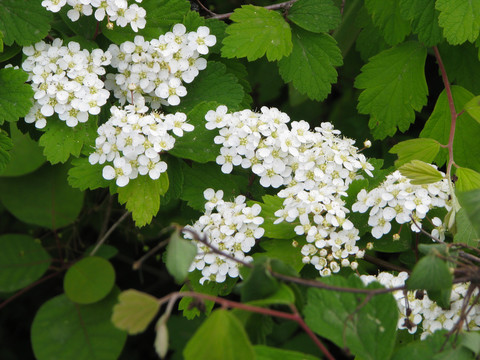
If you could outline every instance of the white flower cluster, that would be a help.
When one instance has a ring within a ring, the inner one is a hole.
[[[426,185],[415,185],[411,184],[409,179],[402,175],[398,170],[387,176],[386,180],[378,187],[368,192],[364,188],[357,194],[357,202],[351,207],[354,212],[366,213],[370,208],[368,224],[372,227],[371,234],[378,239],[390,232],[392,219],[399,224],[411,223],[411,231],[419,232],[422,221],[433,207],[450,209],[449,192],[448,181],[444,179],[438,182]],[[445,228],[439,218],[433,218],[432,223],[436,227],[432,233],[432,235],[443,241],[445,237]],[[413,222],[411,216],[415,220],[416,224]]]
[[[135,4],[129,5],[127,0],[43,0],[41,5],[51,12],[58,12],[67,4],[72,7],[67,13],[67,15],[71,21],[76,22],[82,15],[91,16],[95,8],[94,16],[97,21],[102,21],[106,16],[109,24],[115,22],[118,26],[125,27],[129,24],[135,32],[145,27],[146,23],[145,17],[146,13],[145,9]],[[139,4],[143,0],[134,0]]]
[[[397,302],[399,313],[398,329],[406,329],[412,334],[417,332],[418,325],[422,328],[421,340],[440,329],[451,330],[459,322],[462,307],[469,284],[467,283],[453,284],[450,300],[450,309],[445,310],[440,307],[433,301],[428,298],[427,294],[422,291],[408,291],[406,299],[404,291],[394,291],[393,295]],[[386,272],[382,272],[376,276],[370,275],[362,275],[361,279],[366,284],[377,281],[387,288],[404,286],[409,274],[402,272],[395,276]],[[469,312],[463,325],[463,329],[468,329],[472,331],[480,330],[480,304],[476,304]],[[476,289],[473,294],[473,298],[479,293]]]
[[[265,230],[259,226],[265,221],[259,215],[261,211],[260,205],[255,204],[251,207],[246,206],[245,202],[246,198],[242,195],[236,197],[234,202],[223,201],[223,190],[215,191],[210,188],[204,191],[204,196],[207,201],[205,205],[205,214],[192,226],[185,227],[205,237],[211,246],[237,259],[247,262],[251,262],[252,258],[246,255],[255,244],[256,240],[263,236]],[[190,272],[196,269],[202,271],[201,285],[207,280],[220,283],[225,281],[227,275],[233,278],[239,277],[239,264],[231,259],[215,253],[205,244],[195,241],[197,248],[197,255],[189,270]],[[193,235],[185,231],[185,237],[192,239]]]
[[[104,87],[104,82],[98,77],[105,74],[104,66],[110,64],[111,56],[108,52],[104,52],[100,49],[96,49],[91,52],[81,49],[79,44],[73,41],[62,47],[61,39],[55,39],[51,45],[42,41],[32,46],[24,47],[23,52],[27,57],[21,66],[29,75],[28,80],[32,82],[35,102],[29,113],[25,118],[26,123],[35,123],[36,128],[44,128],[47,122],[46,118],[51,116],[55,113],[70,127],[74,127],[80,122],[87,122],[89,114],[98,115],[101,107],[105,104],[110,94]]]
[[[219,135],[215,139],[215,143],[223,145],[216,160],[224,173],[231,173],[234,165],[249,168],[260,177],[260,184],[265,187],[287,186],[278,193],[279,197],[284,198],[283,207],[276,212],[277,219],[275,224],[283,221],[300,223],[295,229],[297,235],[305,235],[308,243],[302,247],[301,251],[304,257],[304,262],[313,264],[323,277],[340,271],[342,266],[355,269],[358,265],[356,261],[350,261],[350,257],[362,258],[364,253],[355,244],[359,238],[358,231],[347,217],[349,212],[342,197],[347,195],[346,191],[353,180],[362,177],[356,173],[362,169],[371,176],[372,165],[368,163],[364,155],[358,153],[353,140],[339,137],[340,131],[334,129],[330,123],[325,123],[311,131],[306,121],[292,122],[288,128],[289,116],[275,108],[261,107],[261,114],[246,110],[228,114],[226,106],[220,106],[214,111],[209,111],[205,116],[207,129],[220,128]]]
[[[116,184],[121,187],[126,186],[131,179],[135,179],[140,175],[148,175],[153,179],[158,179],[162,173],[167,170],[167,164],[161,160],[160,153],[174,148],[175,139],[168,131],[172,132],[177,136],[182,137],[184,131],[193,131],[194,126],[186,122],[186,115],[180,112],[165,115],[154,112],[147,114],[148,108],[142,103],[136,105],[128,105],[124,109],[113,106],[110,110],[112,116],[107,122],[99,127],[97,131],[99,135],[96,140],[96,151],[89,156],[89,161],[92,165],[97,163],[102,164],[106,162],[113,163],[112,165],[106,165],[103,169],[103,177],[108,180],[116,179]]]
[[[118,74],[107,74],[106,87],[114,92],[114,96],[122,103],[136,101],[137,98],[145,96],[147,102],[151,103],[152,108],[158,109],[162,105],[179,105],[181,97],[185,96],[187,92],[182,82],[191,83],[201,70],[206,69],[207,61],[199,55],[205,55],[209,52],[209,48],[216,43],[216,37],[210,34],[209,28],[204,26],[199,27],[196,32],[186,33],[186,27],[182,24],[176,24],[172,31],[150,41],[146,41],[142,36],[136,36],[133,42],[127,41],[118,46],[112,43],[108,50],[113,55],[112,66],[118,70]]]

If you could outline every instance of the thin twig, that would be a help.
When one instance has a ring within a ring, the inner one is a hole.
[[[364,260],[365,260],[373,264],[378,265],[384,268],[400,272],[405,272],[409,273],[412,271],[410,270],[402,267],[398,265],[392,264],[387,261],[383,260],[367,254],[364,255]]]
[[[122,223],[130,213],[126,212],[115,222],[105,234],[97,243],[95,247],[91,250],[90,256],[93,256],[108,238],[113,231]]]
[[[217,14],[211,11],[211,10],[204,6],[200,0],[196,0],[196,1],[203,10],[204,10],[213,16],[216,16]]]
[[[159,243],[152,249],[144,255],[138,260],[133,263],[132,268],[134,270],[138,270],[143,264],[143,262],[159,250],[165,246],[169,243],[169,239],[165,239],[167,240],[162,241]]]
[[[270,10],[287,9],[297,1],[298,0],[291,0],[285,2],[266,6],[263,8]],[[233,13],[234,12],[229,12],[231,13],[220,14],[210,17],[210,19],[217,19],[221,20],[229,18]]]

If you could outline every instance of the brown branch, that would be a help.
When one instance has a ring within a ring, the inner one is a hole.
[[[293,5],[297,0],[292,0],[284,2],[267,6],[264,7],[265,9],[270,10],[287,9]],[[234,12],[229,12],[231,13],[219,14],[208,18],[213,19],[217,19],[221,20],[229,18],[233,13]]]
[[[394,270],[394,271],[411,273],[411,270],[405,268],[398,265],[392,264],[387,261],[383,260],[367,254],[364,255],[364,260],[365,260],[371,263],[382,267],[386,269]]]

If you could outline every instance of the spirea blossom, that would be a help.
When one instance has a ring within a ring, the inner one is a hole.
[[[208,53],[208,48],[216,43],[215,35],[210,35],[210,28],[203,26],[199,27],[196,32],[186,32],[186,27],[182,24],[176,24],[172,31],[150,41],[146,41],[142,36],[136,36],[133,42],[128,41],[123,43],[119,46],[114,44],[110,45],[109,52],[113,55],[112,65],[119,73],[107,75],[106,87],[113,92],[115,97],[119,99],[121,104],[132,101],[132,93],[134,102],[137,97],[145,97],[152,108],[157,109],[162,105],[178,105],[180,101],[187,93],[184,83],[191,83],[201,70],[205,69],[207,65],[206,60],[200,56]]]
[[[96,146],[95,152],[89,156],[89,161],[92,165],[108,163],[103,169],[103,177],[108,180],[116,179],[116,184],[121,187],[126,186],[131,179],[135,179],[140,175],[148,175],[152,179],[158,179],[162,173],[167,170],[167,164],[161,160],[161,153],[172,149],[175,143],[175,139],[170,132],[179,137],[183,136],[184,131],[193,131],[194,126],[186,122],[187,118],[185,114],[180,112],[173,114],[160,114],[156,112],[147,113],[148,108],[140,102],[135,105],[129,105],[124,108],[113,106],[111,110],[111,116],[109,120],[98,128],[98,136],[95,142]]]
[[[219,129],[219,135],[213,140],[222,146],[216,161],[221,166],[224,173],[230,173],[235,165],[250,169],[260,177],[260,184],[265,187],[281,188],[277,195],[284,199],[282,208],[275,212],[276,224],[285,221],[297,224],[295,230],[298,235],[305,236],[307,243],[301,249],[304,263],[312,263],[323,277],[339,271],[343,267],[357,268],[358,264],[354,259],[363,257],[364,252],[356,244],[359,232],[348,218],[350,210],[345,207],[344,197],[349,186],[354,179],[363,177],[358,173],[361,169],[371,176],[373,167],[354,145],[354,141],[340,136],[340,131],[334,129],[330,123],[323,123],[312,131],[307,121],[294,121],[287,125],[290,121],[289,116],[275,108],[261,107],[261,114],[246,110],[229,114],[226,106],[220,106],[215,111],[211,110],[205,116],[207,129]]]
[[[102,21],[106,16],[110,25],[114,23],[121,27],[126,27],[129,23],[131,27],[136,33],[140,29],[144,28],[146,24],[146,10],[136,4],[129,5],[127,0],[43,0],[41,5],[51,12],[58,12],[66,5],[72,7],[68,10],[67,15],[71,21],[75,22],[83,15],[89,16],[93,14],[97,21]],[[143,0],[134,0],[139,4]]]
[[[239,260],[250,263],[253,259],[245,254],[249,252],[255,244],[257,239],[261,238],[265,231],[260,225],[265,221],[260,215],[261,208],[258,204],[248,207],[245,203],[246,198],[242,195],[236,197],[233,202],[223,201],[223,190],[216,191],[210,188],[204,191],[204,196],[207,201],[205,205],[205,213],[191,226],[186,227],[203,237],[213,247]],[[200,270],[202,274],[200,281],[203,285],[204,281],[225,282],[227,276],[234,278],[239,277],[239,263],[219,254],[214,253],[208,246],[198,241],[194,241],[197,247],[197,256],[188,271]],[[185,238],[193,238],[192,234],[185,232]]]
[[[392,227],[390,222],[394,221],[399,224],[409,223],[412,231],[419,232],[422,225],[422,221],[432,208],[442,208],[451,209],[451,205],[448,199],[449,190],[447,178],[442,180],[428,185],[415,185],[411,184],[409,179],[402,175],[399,171],[396,171],[387,176],[385,181],[378,187],[368,192],[364,188],[357,194],[357,202],[353,204],[352,209],[355,212],[365,213],[369,210],[369,218],[368,223],[372,228],[371,232],[373,236],[378,239],[384,235],[389,233]],[[434,218],[432,222],[435,227],[432,235],[438,238],[443,241],[445,229],[440,218]],[[412,216],[415,221],[412,221]]]
[[[51,45],[42,41],[32,46],[24,47],[23,52],[27,57],[21,66],[29,75],[29,80],[34,91],[34,104],[29,113],[25,118],[26,123],[35,123],[36,128],[42,128],[46,126],[47,118],[57,112],[59,119],[65,121],[69,127],[73,127],[88,120],[89,114],[96,115],[100,113],[100,107],[104,105],[109,97],[109,92],[104,88],[104,84],[100,77],[105,74],[104,66],[109,65],[111,56],[108,52],[104,52],[100,49],[96,49],[91,52],[80,48],[79,44],[73,41],[62,47],[61,39],[55,39]]]
[[[406,297],[404,291],[396,291],[392,293],[397,303],[399,311],[398,329],[407,329],[411,334],[416,333],[419,327],[422,329],[421,338],[423,340],[429,335],[438,330],[444,329],[450,331],[460,320],[462,305],[466,295],[469,283],[459,283],[453,285],[450,297],[450,308],[445,310],[440,307],[433,301],[429,299],[427,294],[422,291],[408,291]],[[387,288],[403,286],[408,278],[408,273],[402,272],[396,276],[386,272],[381,272],[377,276],[369,275],[362,275],[361,279],[366,284],[377,281]],[[463,329],[472,331],[476,331],[480,330],[480,304],[476,304],[468,313],[463,324]],[[475,290],[471,297],[474,298],[478,294],[478,290]]]

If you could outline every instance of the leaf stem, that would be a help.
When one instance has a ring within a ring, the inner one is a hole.
[[[270,10],[276,10],[284,8],[288,8],[296,2],[298,0],[292,0],[284,2],[267,6],[264,7],[265,9]],[[231,13],[220,14],[213,16],[209,17],[209,19],[217,19],[221,20],[229,18],[233,13],[234,12],[229,12]]]

